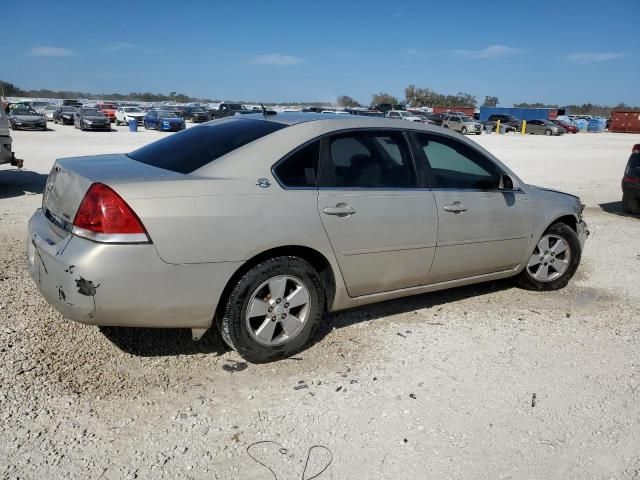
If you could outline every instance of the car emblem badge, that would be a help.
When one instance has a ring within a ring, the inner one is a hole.
[[[271,182],[267,179],[265,178],[261,178],[257,180],[256,185],[262,188],[267,188],[271,186]]]

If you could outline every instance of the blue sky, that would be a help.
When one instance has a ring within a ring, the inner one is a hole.
[[[333,101],[342,93],[368,103],[373,93],[383,91],[402,97],[406,85],[413,84],[443,93],[470,92],[482,100],[486,94],[498,96],[503,107],[522,100],[566,104],[587,102],[640,104],[640,0],[495,2],[469,1],[305,1],[120,1],[97,2],[91,1],[3,0],[0,10],[4,20],[0,35],[3,59],[0,78],[24,88],[47,88],[97,92],[170,91],[211,98],[276,101]]]

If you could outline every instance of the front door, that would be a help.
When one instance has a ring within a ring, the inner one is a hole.
[[[354,297],[426,284],[434,255],[438,228],[435,200],[431,190],[419,187],[413,162],[405,136],[400,130],[361,130],[327,137],[323,142],[319,184],[318,211],[336,257],[349,294]]]
[[[522,260],[529,240],[531,219],[529,198],[521,191],[506,191],[499,188],[502,172],[499,166],[481,152],[450,136],[420,133],[415,135],[418,153],[423,153],[429,169],[439,220],[439,229],[436,252],[430,275],[430,283],[453,280],[514,269]]]

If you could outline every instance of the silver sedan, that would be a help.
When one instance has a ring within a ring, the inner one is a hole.
[[[563,135],[565,132],[564,128],[548,120],[530,120],[526,122],[526,133],[531,134],[539,134],[543,135],[552,136]]]
[[[55,162],[44,190],[43,207],[35,212],[28,224],[28,268],[43,296],[67,318],[94,325],[191,328],[196,340],[209,328],[218,328],[227,343],[249,361],[264,362],[294,354],[306,346],[327,311],[334,311],[394,298],[509,277],[525,288],[548,291],[564,287],[578,268],[587,231],[578,197],[528,185],[492,154],[459,134],[424,124],[358,116],[339,117],[301,112],[273,115],[254,114],[209,122],[150,144],[130,153],[61,159]]]

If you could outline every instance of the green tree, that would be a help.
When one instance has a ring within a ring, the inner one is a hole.
[[[482,106],[487,107],[495,107],[498,105],[499,101],[498,97],[492,96],[485,96],[485,99],[482,105]]]
[[[371,105],[375,105],[384,103],[388,103],[394,105],[399,103],[399,100],[395,97],[387,93],[381,92],[373,95],[372,98]]]
[[[356,100],[351,97],[347,95],[340,95],[337,99],[337,105],[343,107],[351,108],[352,107],[359,107],[360,105]]]

